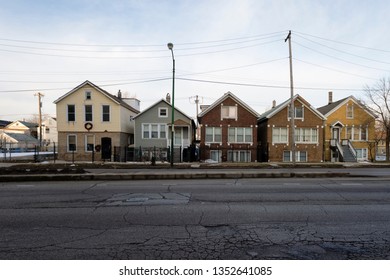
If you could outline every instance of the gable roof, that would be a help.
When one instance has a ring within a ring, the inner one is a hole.
[[[375,114],[360,101],[355,98],[355,97],[351,95],[351,96],[345,98],[321,107],[317,109],[319,111],[326,116],[328,116],[337,110],[342,106],[346,104],[348,101],[352,101],[364,110],[370,115],[375,118],[377,117]]]
[[[134,117],[134,119],[135,119],[147,112],[153,108],[160,103],[164,103],[168,106],[170,107],[173,106],[164,99],[162,99],[147,108]],[[174,110],[179,112],[190,120],[194,120],[175,106]]]
[[[221,97],[200,113],[199,113],[198,117],[202,117],[209,112],[219,105],[225,100],[230,97],[231,98],[243,107],[252,114],[257,117],[259,117],[259,114],[248,105],[232,93],[229,91],[226,93]]]
[[[322,114],[326,115],[331,111],[332,111],[336,108],[337,108],[343,103],[348,99],[348,97],[343,99],[333,102],[327,105],[318,108],[316,109],[322,113]]]
[[[33,123],[24,121],[15,121],[10,123],[5,127],[8,128],[14,125],[15,123],[16,125],[20,124],[29,129],[33,128],[37,128],[39,125],[37,123]]]
[[[289,98],[284,102],[267,111],[259,116],[258,121],[260,121],[271,118],[272,117],[281,111],[285,108],[291,103],[291,99]],[[298,100],[305,105],[310,110],[316,115],[323,120],[326,120],[326,118],[320,111],[315,108],[302,97],[298,94],[293,97],[294,103],[297,99]]]
[[[3,132],[2,134],[11,138],[15,141],[18,142],[23,142],[38,143],[38,140],[35,138],[29,135],[21,133],[15,133],[7,132]]]
[[[1,120],[0,121],[0,128],[4,127],[11,123],[11,121]]]
[[[56,104],[72,94],[81,88],[87,85],[93,88],[97,91],[101,93],[110,99],[115,103],[124,107],[134,112],[134,113],[138,113],[140,112],[125,102],[120,98],[116,97],[118,96],[113,95],[99,87],[91,82],[87,80],[86,81],[76,87],[53,102],[55,104]]]

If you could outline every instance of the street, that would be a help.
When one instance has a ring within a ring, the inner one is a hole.
[[[0,218],[1,224],[0,247],[0,259],[199,259],[390,259],[390,184],[387,178],[285,178],[273,179],[164,180],[116,181],[97,181],[29,182],[0,183]]]

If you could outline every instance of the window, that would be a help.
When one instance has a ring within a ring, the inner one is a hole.
[[[222,141],[222,131],[221,127],[206,127],[206,131],[205,140],[206,143],[221,143]]]
[[[241,127],[233,128],[235,127],[230,127],[228,130],[228,142],[231,143],[251,143],[253,142],[252,133],[252,128],[248,127]]]
[[[346,117],[349,119],[353,119],[354,117],[354,108],[353,104],[347,104],[346,107]]]
[[[357,160],[361,160],[360,161],[364,160],[368,160],[368,150],[367,148],[363,148],[361,149],[356,149]]]
[[[68,122],[74,122],[75,120],[75,105],[67,105],[67,116]]]
[[[68,153],[69,152],[76,151],[77,147],[76,142],[77,144],[77,139],[76,135],[68,135],[67,140]]]
[[[92,105],[85,105],[85,120],[86,122],[91,121],[92,121]]]
[[[102,121],[105,122],[109,122],[110,120],[110,106],[108,105],[102,105]]]
[[[314,128],[299,128],[295,129],[295,141],[298,143],[317,143],[318,141],[318,129]]]
[[[237,107],[235,106],[221,106],[221,119],[237,119]]]
[[[167,127],[166,124],[143,124],[142,127],[142,131],[143,139],[166,139],[167,132],[166,131]]]
[[[273,128],[272,137],[272,143],[288,143],[288,128],[282,127],[275,127]]]
[[[85,99],[87,100],[91,100],[91,91],[85,91]]]
[[[166,125],[164,124],[160,124],[160,137],[161,139],[165,139],[166,137]]]
[[[347,127],[346,130],[346,138],[351,141],[367,141],[368,139],[368,131],[367,127]]]
[[[94,151],[95,141],[95,139],[94,135],[87,135],[85,136],[86,146],[86,152],[90,152]]]
[[[307,162],[307,152],[305,151],[296,151],[295,154],[295,158],[296,162]],[[291,162],[292,160],[292,151],[283,151],[283,162]]]
[[[151,127],[151,138],[158,138],[158,125],[156,124],[152,124]]]
[[[143,130],[143,137],[144,139],[148,139],[150,138],[149,134],[150,136],[149,128],[149,124],[143,124],[142,128]]]
[[[297,119],[303,119],[304,117],[304,107],[302,106],[294,106],[294,112],[295,110],[294,118]],[[290,106],[288,108],[288,118],[290,118],[291,117],[291,113]]]
[[[346,130],[346,139],[351,140],[353,140],[352,135],[352,127],[347,127]]]
[[[368,140],[367,133],[368,135],[367,131],[367,128],[363,128],[365,127],[361,128],[360,129],[360,140],[362,141],[366,141]]]
[[[213,161],[221,162],[221,160],[222,152],[219,150],[211,150],[210,153],[210,159],[215,160]]]
[[[159,117],[163,117],[164,118],[168,117],[168,109],[166,108],[159,108]]]
[[[251,160],[251,152],[249,151],[237,151],[229,150],[228,152],[228,156],[227,160],[231,162],[250,162]]]

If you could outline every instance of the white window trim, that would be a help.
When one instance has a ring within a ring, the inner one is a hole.
[[[111,105],[107,104],[102,104],[101,107],[101,122],[104,123],[110,123],[111,121]],[[109,121],[104,121],[103,114],[104,116],[104,112],[103,108],[104,106],[108,106],[109,110]]]
[[[228,144],[232,143],[237,144],[253,144],[253,128],[251,127],[228,127],[228,141],[229,139],[229,131],[230,129],[234,129],[234,141],[232,142],[231,143],[230,140]],[[238,128],[242,128],[243,130],[243,139],[244,141],[240,142],[237,141],[237,130]],[[251,132],[251,141],[245,141],[245,140],[246,130],[250,130]]]
[[[303,141],[302,137],[303,138],[301,133],[295,133],[295,137],[297,137],[299,135],[301,139],[295,139],[295,142],[301,144],[318,144],[319,142],[319,132],[318,128],[295,128],[295,131],[308,130],[310,130],[310,141]],[[316,130],[317,132],[317,141],[312,141],[313,135],[313,130]]]
[[[305,113],[305,107],[302,103],[302,106],[294,106],[294,120],[300,120],[304,121]],[[303,108],[302,109],[302,117],[297,117],[296,114],[297,107]],[[291,118],[290,107],[292,106],[288,105],[287,114],[287,119],[289,122]]]
[[[289,127],[272,127],[271,135],[272,139],[272,145],[279,144],[288,144],[289,142]],[[281,137],[281,129],[286,129],[287,131],[287,138],[285,142],[283,141],[281,141],[275,142],[275,140],[273,136],[274,129],[279,129],[279,140]]]
[[[75,152],[76,154],[77,150],[77,145],[78,147],[77,142],[77,135],[75,134],[68,134],[67,137],[67,152],[70,153]],[[69,138],[70,136],[74,136],[75,138],[75,150],[73,151],[72,152],[69,148]]]
[[[205,143],[206,145],[211,144],[218,144],[222,145],[222,127],[217,127],[219,126],[213,127],[207,127],[206,125],[205,130]],[[206,137],[207,133],[206,132],[207,128],[212,128],[213,130],[212,137],[213,135],[212,139],[213,137],[212,141],[213,140],[212,142],[208,142],[206,141]],[[221,140],[220,142],[216,142],[215,139],[215,128],[220,128],[221,130]]]
[[[308,152],[306,151],[295,151],[295,154],[296,162],[309,162],[307,161],[308,159]],[[285,162],[292,162],[292,151],[286,150],[284,150],[282,156],[282,161]],[[300,161],[300,154],[301,152],[305,152],[306,156],[305,154],[305,161]],[[284,153],[286,152],[289,152],[289,156],[290,160],[289,161],[285,161],[284,157]]]
[[[92,91],[90,90],[85,90],[85,100],[92,100]],[[89,97],[88,99],[88,95],[89,93]]]
[[[158,110],[158,117],[161,118],[168,118],[168,113],[169,115],[168,111],[169,113],[168,107],[159,107]],[[166,115],[161,115],[161,111],[164,110],[166,111]]]
[[[74,104],[67,104],[67,122],[76,122],[76,105]],[[74,121],[69,121],[69,106],[74,106]]]
[[[84,121],[87,122],[93,122],[93,105],[89,104],[85,104],[84,107]],[[91,120],[87,120],[87,117],[86,106],[91,106]]]
[[[85,146],[84,144],[85,148],[85,152],[90,153],[92,153],[92,151],[88,151],[87,149],[88,141],[88,136],[92,136],[93,138],[93,143],[92,143],[95,149],[96,144],[95,141],[95,135],[91,134],[86,134],[85,137]]]
[[[346,107],[346,118],[349,119],[354,119],[354,104],[348,104],[347,102]],[[348,108],[352,107],[350,108],[352,108],[352,115],[350,118],[348,115]]]
[[[247,150],[235,150],[231,149],[233,150],[228,150],[228,154],[227,155],[229,161],[229,154],[232,153],[233,155],[232,163],[233,162],[251,162],[252,156],[251,151]],[[242,153],[245,153],[247,156],[247,161],[241,161],[241,157]],[[235,153],[237,157],[235,161],[234,158],[234,157]]]
[[[221,121],[225,119],[233,119],[237,121],[238,119],[238,106],[237,104],[233,105],[225,105],[221,104]],[[223,114],[223,107],[235,107],[235,116],[233,117],[224,117]]]
[[[212,159],[211,154],[217,152],[218,155],[217,162],[222,162],[222,157],[221,159],[222,155],[222,150],[210,150],[210,159]]]
[[[350,126],[345,128],[345,139],[347,139],[353,142],[359,142],[357,141],[363,142],[367,142],[369,138],[369,132],[368,127],[362,127]],[[358,129],[359,133],[359,139],[355,139],[355,129]],[[362,139],[362,132],[364,128],[366,132],[366,139]],[[350,127],[351,130],[351,139],[348,139],[348,136],[347,131]]]
[[[141,128],[142,126],[142,132],[141,130],[142,138],[143,139],[156,140],[161,139],[168,139],[168,133],[167,131],[168,127],[166,123],[142,123]],[[152,138],[152,125],[157,125],[157,138]],[[146,126],[148,126],[149,137],[147,138],[144,137],[145,127]],[[165,137],[163,138],[161,136],[161,131],[162,133],[161,126],[164,125],[165,127]]]

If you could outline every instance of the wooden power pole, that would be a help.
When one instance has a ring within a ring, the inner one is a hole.
[[[45,95],[39,92],[35,94],[34,95],[34,96],[38,96],[38,100],[39,104],[38,109],[39,107],[39,125],[38,123],[39,131],[39,146],[41,149],[42,145],[42,103],[41,98]]]
[[[291,125],[290,134],[290,138],[292,157],[292,161],[294,165],[296,161],[295,148],[295,122],[294,118],[295,118],[294,97],[293,77],[292,58],[291,36],[291,30],[290,30],[288,35],[285,40],[285,43],[288,39],[289,45],[289,54],[290,74],[290,92],[291,94],[290,99],[291,97],[290,104],[290,127]]]

